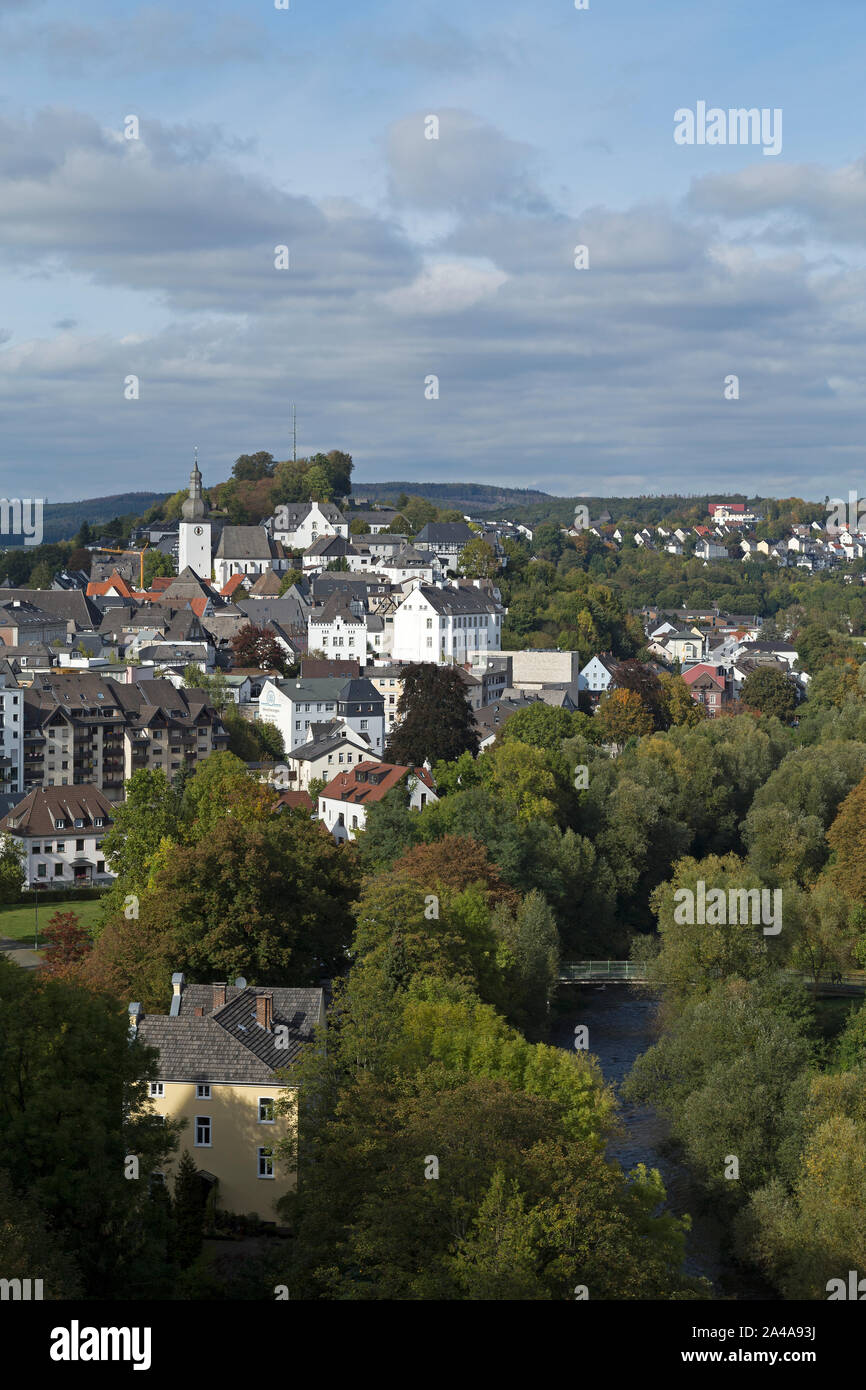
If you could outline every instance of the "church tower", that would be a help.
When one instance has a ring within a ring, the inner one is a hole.
[[[202,494],[202,477],[198,467],[197,454],[190,477],[189,495],[182,505],[182,518],[179,523],[178,573],[182,573],[188,566],[203,580],[210,581],[212,570],[211,524],[207,519],[208,505]]]

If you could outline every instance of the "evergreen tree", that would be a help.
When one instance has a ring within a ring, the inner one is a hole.
[[[477,753],[479,738],[463,680],[456,669],[427,663],[416,663],[406,667],[403,673],[403,689],[397,708],[399,722],[390,735],[385,758],[398,764],[419,765],[426,760],[455,760],[464,752]]]
[[[204,1205],[202,1199],[201,1182],[196,1164],[189,1151],[185,1149],[178,1165],[174,1185],[174,1215],[176,1226],[177,1257],[180,1267],[185,1269],[196,1259],[202,1250]]]

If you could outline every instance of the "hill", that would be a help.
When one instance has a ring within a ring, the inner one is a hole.
[[[156,502],[162,500],[167,494],[160,492],[135,491],[64,503],[46,503],[43,509],[43,543],[51,543],[72,538],[80,529],[82,522],[87,521],[94,530],[117,517],[132,516],[138,517]],[[11,548],[22,544],[21,536],[11,536],[0,533],[0,547]]]

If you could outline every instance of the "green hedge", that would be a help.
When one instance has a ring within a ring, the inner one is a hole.
[[[44,902],[59,903],[99,899],[107,890],[103,888],[93,887],[85,887],[78,889],[70,888],[67,884],[64,888],[52,889],[48,887],[38,889],[38,900],[40,904]],[[15,902],[5,904],[6,908],[30,905],[36,901],[37,895],[33,890],[28,890],[22,892]]]

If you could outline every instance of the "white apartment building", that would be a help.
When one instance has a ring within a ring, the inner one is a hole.
[[[323,536],[341,536],[347,539],[349,532],[348,520],[333,503],[310,501],[306,503],[284,504],[277,507],[273,516],[268,523],[268,529],[275,540],[280,542],[286,547],[305,551]]]
[[[451,585],[441,587],[421,584],[410,591],[395,610],[392,655],[396,661],[429,662],[440,664],[469,663],[477,653],[501,650],[501,620],[506,610],[481,588]]]
[[[0,674],[0,790],[7,794],[17,793],[23,790],[23,751],[24,747],[23,732],[23,704],[20,690],[11,674]]]
[[[308,622],[308,652],[320,651],[328,658],[356,657],[363,663],[366,651],[366,625],[364,619],[352,611],[348,594],[339,590],[332,593],[318,613],[310,615]]]
[[[373,754],[381,756],[385,740],[384,699],[366,678],[342,676],[277,681],[269,678],[263,687],[258,703],[260,719],[276,725],[282,734],[285,748],[291,750],[307,740],[311,725],[339,719],[358,734],[366,735]]]
[[[112,824],[113,806],[99,788],[89,785],[77,787],[57,787],[35,788],[0,821],[0,831],[7,833],[24,849],[23,869],[27,883],[56,888],[110,883],[114,877],[107,866],[102,849],[102,842]]]

